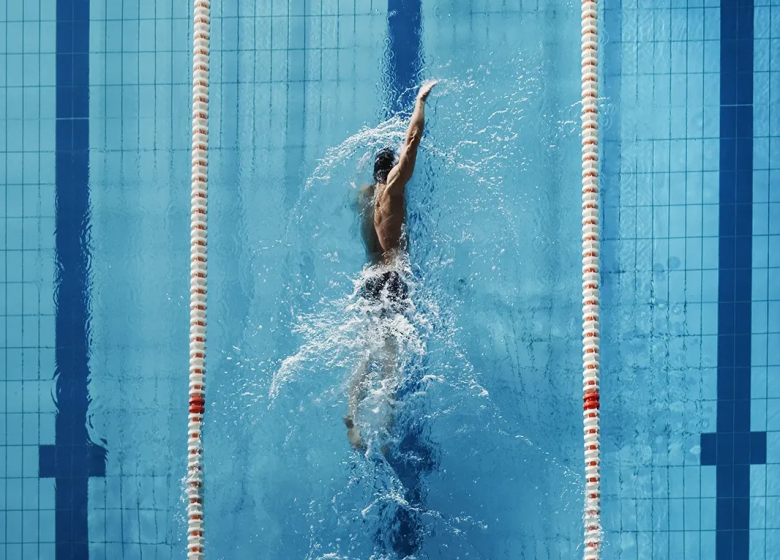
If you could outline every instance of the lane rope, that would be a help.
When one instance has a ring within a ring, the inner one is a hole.
[[[203,465],[202,423],[205,405],[205,374],[207,307],[207,210],[209,63],[210,23],[210,0],[194,0],[192,135],[191,218],[190,320],[189,361],[188,459],[186,485],[188,529],[188,560],[204,560]]]
[[[582,105],[581,112],[582,134],[582,248],[583,342],[583,393],[584,449],[586,483],[583,521],[584,527],[584,560],[596,560],[600,558],[602,535],[600,511],[600,459],[599,318],[599,191],[598,102],[598,54],[597,3],[592,0],[583,0],[581,4],[581,53]]]

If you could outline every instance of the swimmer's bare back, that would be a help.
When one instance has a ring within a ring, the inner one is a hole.
[[[422,86],[418,93],[414,109],[407,132],[406,138],[397,163],[388,174],[386,182],[377,184],[377,193],[374,212],[374,227],[382,250],[384,262],[389,262],[400,252],[404,250],[402,236],[406,216],[405,207],[405,187],[413,175],[419,145],[424,129],[424,105],[436,81],[429,81]]]

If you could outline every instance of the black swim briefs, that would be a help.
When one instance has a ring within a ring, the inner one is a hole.
[[[384,293],[388,301],[394,304],[401,304],[407,302],[409,295],[409,289],[407,284],[400,274],[395,269],[378,274],[369,276],[358,291],[359,296],[373,303],[380,303],[383,298]]]

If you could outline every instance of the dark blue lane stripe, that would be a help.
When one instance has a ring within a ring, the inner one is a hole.
[[[386,69],[385,83],[387,87],[387,115],[391,116],[398,113],[411,111],[413,102],[416,95],[416,88],[419,84],[419,76],[422,65],[421,34],[421,0],[388,0],[388,57]]]
[[[55,147],[56,217],[55,248],[56,252],[55,309],[56,402],[55,445],[41,446],[39,454],[39,477],[55,477],[55,535],[57,560],[83,560],[89,557],[87,513],[88,476],[105,476],[105,449],[91,443],[87,429],[88,396],[89,310],[89,187],[88,183],[89,147],[89,0],[57,0],[56,73],[56,132]]]
[[[751,362],[752,240],[753,98],[753,0],[721,0],[721,64],[719,208],[719,250],[717,416],[716,433],[702,434],[702,465],[717,465],[716,560],[741,560],[749,557],[750,465],[766,463],[766,432],[750,432]]]
[[[387,460],[404,486],[406,500],[412,507],[396,507],[392,522],[375,534],[375,542],[381,548],[388,548],[403,558],[414,555],[423,544],[424,531],[420,513],[426,494],[423,478],[426,473],[436,468],[435,453],[427,439],[420,418],[424,415],[415,415],[415,417],[399,419],[395,426],[404,433],[396,433],[397,447],[388,453]],[[417,89],[420,84],[420,73],[422,65],[421,36],[421,0],[388,0],[388,43],[386,71],[383,82],[385,86],[385,116],[390,117],[397,114],[408,114],[412,108]],[[405,372],[405,382],[398,392],[398,399],[403,400],[405,396],[413,393],[426,368],[426,359],[412,365]],[[409,215],[410,224],[415,217]]]

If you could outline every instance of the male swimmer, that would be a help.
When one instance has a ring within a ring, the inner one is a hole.
[[[388,319],[392,314],[401,313],[408,308],[409,289],[403,277],[404,260],[407,250],[405,231],[406,212],[405,205],[405,187],[413,175],[418,149],[424,129],[424,105],[436,81],[430,81],[423,84],[418,93],[404,143],[397,158],[394,149],[385,148],[376,153],[373,173],[374,183],[360,188],[360,201],[362,216],[362,231],[370,264],[359,292],[360,297],[372,304],[381,306],[383,319]],[[365,449],[359,428],[356,424],[357,411],[367,389],[369,362],[378,357],[368,355],[355,370],[350,381],[348,403],[349,412],[344,418],[349,441],[355,449]],[[392,408],[400,375],[399,366],[396,359],[397,341],[391,332],[385,331],[383,347],[377,361],[381,364],[383,386],[389,387],[389,401]]]

